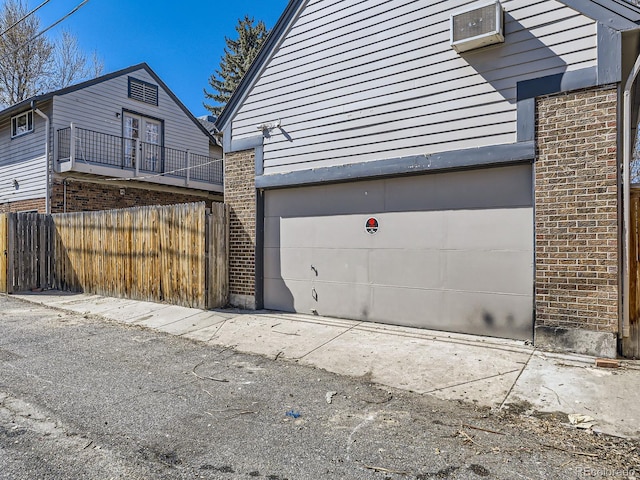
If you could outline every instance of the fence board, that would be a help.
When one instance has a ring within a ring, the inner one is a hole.
[[[629,247],[630,260],[629,271],[629,296],[630,318],[630,336],[622,340],[622,355],[629,358],[640,358],[640,217],[640,191],[634,190],[631,196],[630,208],[631,220],[630,228],[631,240]]]
[[[208,243],[207,247],[208,261],[208,280],[207,284],[208,288],[208,302],[209,308],[214,308],[223,306],[228,303],[228,260],[229,238],[229,212],[227,206],[223,204],[212,204],[212,211],[208,219]]]

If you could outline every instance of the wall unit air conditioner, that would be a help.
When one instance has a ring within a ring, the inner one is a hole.
[[[494,1],[476,4],[466,9],[451,14],[450,19],[450,42],[453,49],[459,53],[489,45],[504,42],[503,19],[504,16],[502,7],[499,1]]]

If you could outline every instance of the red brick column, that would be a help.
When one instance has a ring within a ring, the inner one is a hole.
[[[616,349],[619,304],[618,249],[617,110],[617,91],[615,86],[542,97],[537,100],[536,122],[537,126],[537,157],[535,165],[536,291],[536,345],[544,347],[614,357]]]
[[[255,171],[255,154],[253,149],[225,154],[224,171],[225,188],[224,193],[225,203],[229,206],[230,212],[229,286],[230,304],[249,309],[256,309],[255,296],[256,206]]]

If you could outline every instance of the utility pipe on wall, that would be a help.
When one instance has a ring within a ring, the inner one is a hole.
[[[45,150],[46,172],[45,214],[51,214],[50,199],[50,189],[51,191],[50,182],[51,169],[50,162],[49,154],[50,134],[50,121],[49,117],[36,107],[36,103],[35,100],[31,102],[31,107],[36,114],[45,119],[46,125],[46,137]]]
[[[623,268],[623,309],[622,324],[620,330],[623,338],[629,337],[630,333],[630,273],[629,269],[630,263],[630,247],[631,239],[630,224],[631,220],[630,209],[630,185],[631,179],[630,168],[632,148],[631,145],[631,90],[640,70],[640,54],[636,60],[632,70],[626,82],[623,97],[623,205],[624,209],[623,228],[623,247],[624,251]]]

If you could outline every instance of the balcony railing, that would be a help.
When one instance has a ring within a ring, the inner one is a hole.
[[[57,131],[57,160],[61,165],[65,162],[80,163],[118,168],[134,172],[136,176],[151,178],[155,175],[169,178],[184,179],[187,184],[194,181],[217,185],[223,185],[223,160],[190,152],[143,142],[136,139],[130,139],[71,126]]]

